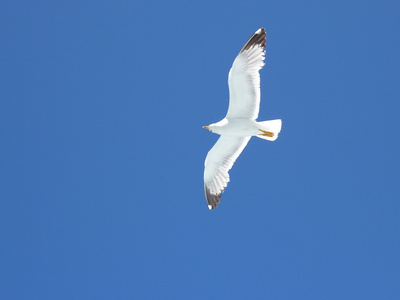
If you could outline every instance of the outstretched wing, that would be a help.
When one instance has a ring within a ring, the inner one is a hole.
[[[234,61],[229,73],[228,79],[230,98],[228,111],[226,117],[229,118],[247,118],[255,120],[258,116],[260,103],[260,78],[259,71],[264,65],[264,57],[265,53],[264,49],[266,45],[266,33],[264,28],[259,28],[246,43]]]
[[[229,181],[229,171],[238,157],[246,146],[251,137],[237,137],[221,136],[213,147],[208,153],[205,161],[204,180],[204,186],[206,201],[210,210],[218,206],[221,198],[221,194]]]

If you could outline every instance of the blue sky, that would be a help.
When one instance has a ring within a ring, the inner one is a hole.
[[[1,240],[0,299],[393,299],[400,296],[400,194],[399,87],[400,5],[397,1],[95,1],[2,1],[0,5],[0,125],[1,145],[0,234]],[[266,64],[261,73],[261,107],[259,120],[283,119],[283,129],[277,141],[271,142],[253,138],[230,171],[231,181],[217,210],[208,211],[203,192],[203,167],[205,156],[218,137],[201,128],[224,117],[228,104],[228,71],[236,55],[251,34],[262,26],[267,30]]]

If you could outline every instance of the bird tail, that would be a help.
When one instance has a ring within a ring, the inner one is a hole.
[[[257,122],[258,127],[258,131],[256,135],[258,137],[267,140],[271,141],[275,141],[277,139],[278,135],[281,130],[282,122],[280,119],[276,119],[278,120],[274,120],[259,122]]]

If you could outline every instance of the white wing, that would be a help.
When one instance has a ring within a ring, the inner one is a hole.
[[[229,73],[228,80],[230,97],[229,108],[226,117],[229,118],[247,118],[255,120],[258,116],[260,103],[260,79],[259,70],[264,66],[264,57],[265,53],[264,49],[266,44],[266,33],[264,29],[260,27],[246,43],[234,61]]]
[[[213,147],[208,153],[205,161],[204,182],[204,187],[206,199],[209,209],[213,209],[218,206],[221,198],[221,194],[229,181],[229,171],[238,157],[246,146],[251,137],[237,137],[221,136]]]

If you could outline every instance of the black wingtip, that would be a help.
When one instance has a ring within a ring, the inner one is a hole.
[[[246,50],[247,50],[255,45],[257,45],[264,49],[266,46],[266,33],[264,28],[262,27],[256,31],[249,39],[243,47],[240,52],[240,53]]]
[[[208,207],[211,210],[215,209],[218,205],[221,199],[221,193],[216,195],[212,194],[209,189],[205,186],[204,187],[205,195]]]

